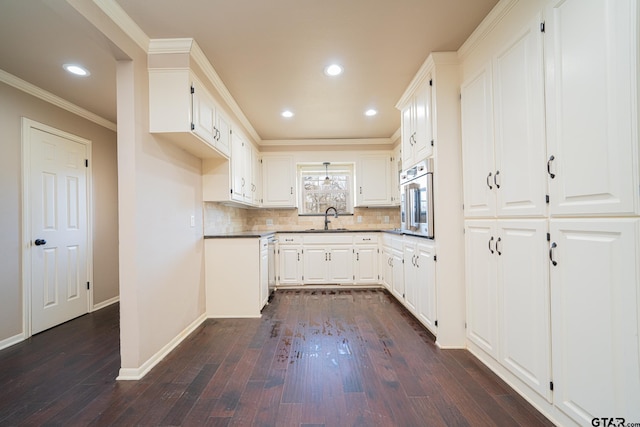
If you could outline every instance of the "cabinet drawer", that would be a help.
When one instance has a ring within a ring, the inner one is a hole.
[[[369,234],[359,233],[354,236],[353,242],[356,244],[372,244],[377,245],[378,243],[378,235],[376,234]]]
[[[292,234],[281,234],[278,238],[279,244],[280,246],[287,245],[299,245],[303,243],[303,237],[302,235]]]
[[[304,244],[351,244],[353,241],[353,236],[350,234],[339,233],[317,234],[313,234],[304,235]]]

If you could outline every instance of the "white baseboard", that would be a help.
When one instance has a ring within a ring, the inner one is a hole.
[[[206,313],[204,313],[188,326],[155,354],[138,368],[122,368],[119,370],[119,374],[116,380],[140,380],[154,367],[161,361],[198,327],[207,319]]]
[[[119,302],[119,296],[117,296],[110,299],[104,301],[100,303],[94,305],[92,311],[96,311],[106,307],[108,306]]]
[[[7,348],[21,342],[25,340],[24,334],[19,334],[2,340],[0,340],[0,350]]]

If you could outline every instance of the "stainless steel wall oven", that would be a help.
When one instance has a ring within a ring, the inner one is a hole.
[[[430,238],[434,239],[433,196],[433,159],[427,159],[400,173],[401,202],[401,229],[407,231]]]

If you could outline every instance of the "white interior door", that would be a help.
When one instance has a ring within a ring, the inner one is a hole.
[[[88,295],[87,284],[89,280],[87,261],[88,235],[87,194],[87,167],[88,149],[87,145],[29,126],[30,168],[28,193],[31,231],[30,257],[31,261],[31,332],[35,334],[88,312]]]

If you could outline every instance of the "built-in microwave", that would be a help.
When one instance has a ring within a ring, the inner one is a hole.
[[[433,159],[427,159],[400,173],[401,204],[401,226],[402,230],[410,232],[430,238],[434,239],[433,198]]]

